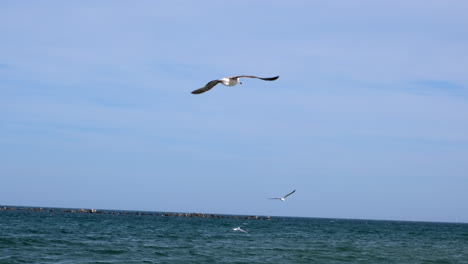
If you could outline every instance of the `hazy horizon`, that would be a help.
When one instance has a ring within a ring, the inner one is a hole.
[[[177,213],[186,214],[194,213],[218,215],[237,216],[248,216],[271,217],[283,217],[300,218],[323,219],[350,220],[375,221],[416,222],[439,223],[468,224],[468,222],[454,221],[428,221],[422,220],[400,219],[385,219],[357,218],[338,218],[319,216],[302,216],[280,215],[273,215],[251,214],[244,214],[240,213],[236,214],[226,213],[222,213],[190,211],[172,211],[150,210],[143,210],[123,209],[101,208],[67,207],[61,207],[39,206],[17,205],[0,205],[0,209],[2,207],[12,208],[13,207],[19,209],[39,208],[44,209],[64,209],[81,210],[79,209],[89,210],[93,209],[99,211],[121,212],[119,211],[128,212],[136,212],[159,213]]]

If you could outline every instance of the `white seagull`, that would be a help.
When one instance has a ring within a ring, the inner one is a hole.
[[[235,231],[240,231],[246,233],[248,232],[239,227],[237,227],[232,229]]]
[[[284,196],[280,198],[268,198],[271,199],[277,199],[283,201],[285,201],[287,197],[294,193],[296,190],[293,191]]]
[[[205,92],[211,89],[216,85],[220,83],[226,86],[234,86],[238,84],[238,83],[242,84],[241,80],[239,79],[244,77],[249,78],[253,78],[260,79],[266,81],[273,81],[279,78],[279,76],[263,78],[255,76],[249,75],[239,75],[241,76],[227,77],[215,80],[209,82],[203,87],[196,90],[192,91],[192,94],[200,94]]]

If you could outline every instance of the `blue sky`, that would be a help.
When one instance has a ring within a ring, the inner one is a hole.
[[[0,4],[0,115],[0,204],[12,205],[195,212],[265,215],[468,222],[468,50],[468,3],[457,1],[370,1],[132,1],[84,1],[69,3],[61,1],[20,2],[3,0]],[[274,83],[245,78],[242,86],[228,87],[220,86],[202,95],[189,94],[210,80],[237,74],[250,74],[267,77],[281,75]],[[294,189],[298,190],[286,203],[265,199],[285,194]]]

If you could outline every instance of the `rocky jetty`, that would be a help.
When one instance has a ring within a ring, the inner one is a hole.
[[[230,219],[236,219],[259,220],[269,220],[272,218],[268,216],[242,216],[220,215],[215,214],[195,213],[181,213],[165,212],[161,213],[157,212],[126,211],[112,210],[80,209],[61,209],[51,208],[29,207],[18,207],[4,206],[0,207],[0,211],[22,211],[45,212],[55,212],[68,213],[91,214],[97,214],[130,215],[148,215],[170,217],[207,218]]]

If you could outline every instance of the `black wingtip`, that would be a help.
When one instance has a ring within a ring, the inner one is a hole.
[[[279,77],[280,76],[274,76],[276,77],[262,78],[262,80],[271,81],[277,80]]]
[[[199,89],[195,90],[190,93],[195,94],[200,94],[206,91],[202,88]]]

